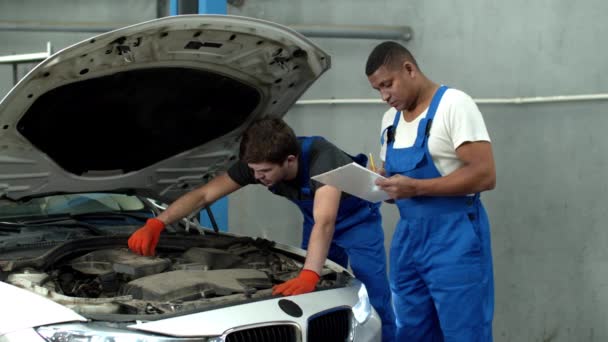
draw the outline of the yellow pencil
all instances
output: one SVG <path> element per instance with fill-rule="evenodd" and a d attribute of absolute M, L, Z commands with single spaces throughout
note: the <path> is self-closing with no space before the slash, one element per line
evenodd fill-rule
<path fill-rule="evenodd" d="M 374 162 L 373 156 L 372 153 L 369 153 L 370 161 L 370 166 L 372 171 L 375 172 L 376 172 L 376 168 Z"/>

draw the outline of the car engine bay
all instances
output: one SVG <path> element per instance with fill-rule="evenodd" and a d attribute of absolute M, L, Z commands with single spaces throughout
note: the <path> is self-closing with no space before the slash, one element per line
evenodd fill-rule
<path fill-rule="evenodd" d="M 173 316 L 272 297 L 271 286 L 296 276 L 303 265 L 304 257 L 277 249 L 272 241 L 219 234 L 208 234 L 203 236 L 164 236 L 157 248 L 157 255 L 152 257 L 136 255 L 126 248 L 127 237 L 114 236 L 77 239 L 44 249 L 44 253 L 35 257 L 20 257 L 9 261 L 0 253 L 1 280 L 48 298 L 72 309 L 86 317 L 109 319 L 127 315 L 131 319 L 139 317 L 150 319 L 149 315 Z M 350 276 L 345 272 L 336 272 L 325 267 L 318 289 L 345 286 Z M 43 246 L 43 244 L 31 244 L 30 249 Z"/>

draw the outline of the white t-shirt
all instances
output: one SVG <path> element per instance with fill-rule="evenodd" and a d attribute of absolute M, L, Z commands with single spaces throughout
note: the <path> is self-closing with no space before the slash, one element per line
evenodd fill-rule
<path fill-rule="evenodd" d="M 449 88 L 444 94 L 441 100 L 432 123 L 428 144 L 431 156 L 435 165 L 442 176 L 449 174 L 464 165 L 457 156 L 455 150 L 462 144 L 466 142 L 486 141 L 490 140 L 482 115 L 472 98 L 460 90 Z M 401 114 L 396 132 L 393 148 L 402 148 L 411 147 L 415 141 L 419 123 L 427 114 L 428 108 L 411 122 L 406 122 Z M 381 133 L 383 131 L 384 141 L 380 153 L 381 159 L 385 162 L 387 137 L 385 129 L 393 124 L 396 112 L 396 108 L 390 108 L 383 116 Z"/>

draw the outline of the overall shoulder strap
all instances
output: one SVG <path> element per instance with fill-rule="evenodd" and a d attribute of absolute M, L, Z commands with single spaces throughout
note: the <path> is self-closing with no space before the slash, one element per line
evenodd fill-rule
<path fill-rule="evenodd" d="M 309 182 L 310 180 L 309 170 L 310 154 L 312 144 L 314 140 L 324 138 L 317 136 L 311 136 L 309 137 L 298 137 L 298 141 L 300 142 L 301 150 L 299 158 L 299 163 L 298 172 L 299 178 L 300 190 L 303 195 L 310 196 L 312 193 Z"/>
<path fill-rule="evenodd" d="M 394 142 L 394 135 L 401 115 L 401 111 L 396 111 L 395 118 L 394 116 L 393 124 L 383 129 L 381 133 L 380 142 L 381 145 L 384 145 L 384 137 L 386 131 L 387 140 L 387 144 L 390 144 Z"/>
<path fill-rule="evenodd" d="M 420 147 L 424 145 L 428 138 L 434 117 L 441 99 L 448 87 L 442 84 L 435 93 L 433 97 L 427 113 L 426 117 L 421 120 L 418 127 L 417 135 L 416 140 L 414 146 Z"/>

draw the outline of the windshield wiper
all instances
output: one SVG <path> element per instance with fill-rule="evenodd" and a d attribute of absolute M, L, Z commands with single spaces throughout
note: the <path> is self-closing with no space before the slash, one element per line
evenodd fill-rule
<path fill-rule="evenodd" d="M 144 214 L 138 213 L 125 212 L 107 211 L 109 212 L 103 211 L 96 212 L 89 212 L 74 214 L 70 214 L 64 215 L 71 218 L 96 218 L 98 217 L 106 219 L 112 219 L 121 218 L 125 220 L 129 218 L 133 218 L 141 221 L 145 221 L 151 217 Z"/>
<path fill-rule="evenodd" d="M 91 212 L 72 214 L 52 214 L 48 216 L 29 220 L 19 221 L 9 221 L 0 222 L 0 230 L 13 231 L 23 227 L 39 227 L 59 225 L 63 227 L 82 227 L 87 229 L 94 234 L 99 236 L 108 235 L 103 230 L 98 228 L 97 226 L 85 221 L 93 219 L 104 220 L 114 220 L 119 219 L 125 221 L 129 221 L 129 219 L 134 219 L 138 221 L 145 221 L 151 217 L 144 214 L 136 213 L 103 211 L 99 212 Z"/>
<path fill-rule="evenodd" d="M 17 227 L 14 223 L 6 222 L 0 222 L 0 231 L 5 232 L 20 232 L 21 225 L 17 225 Z"/>
<path fill-rule="evenodd" d="M 90 223 L 68 217 L 61 218 L 53 218 L 42 220 L 25 221 L 7 222 L 0 222 L 0 226 L 6 229 L 17 228 L 31 228 L 51 226 L 70 227 L 76 227 L 85 228 L 95 235 L 101 236 L 107 234 L 96 226 Z"/>

